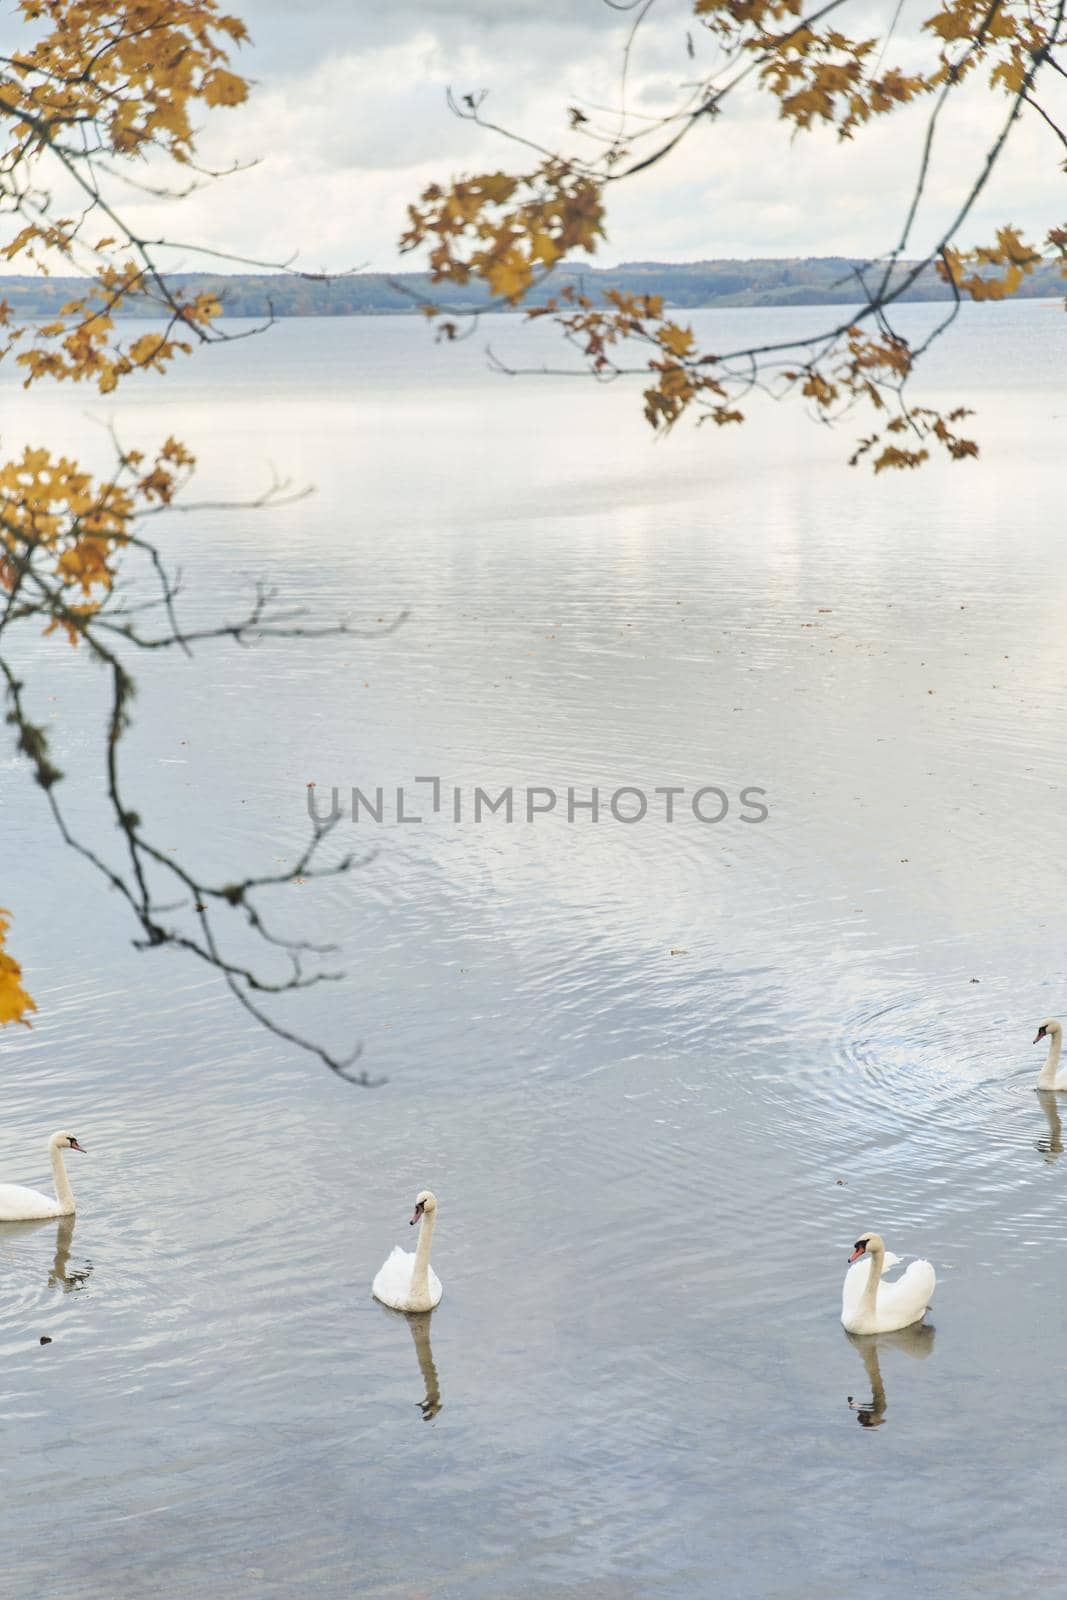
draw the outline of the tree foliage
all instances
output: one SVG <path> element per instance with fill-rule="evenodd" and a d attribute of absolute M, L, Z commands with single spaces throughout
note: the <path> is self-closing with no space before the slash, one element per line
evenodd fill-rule
<path fill-rule="evenodd" d="M 0 215 L 20 223 L 1 247 L 4 260 L 48 274 L 63 262 L 88 279 L 87 293 L 66 303 L 53 320 L 12 327 L 7 302 L 0 302 L 0 317 L 7 331 L 3 354 L 13 353 L 27 384 L 46 376 L 94 383 L 104 393 L 137 368 L 160 367 L 191 348 L 189 336 L 207 337 L 221 307 L 212 295 L 187 299 L 173 292 L 155 262 L 153 247 L 165 242 L 142 239 L 122 217 L 114 191 L 123 184 L 138 185 L 151 158 L 194 169 L 195 146 L 191 117 L 198 106 L 237 105 L 247 97 L 247 82 L 228 69 L 228 51 L 247 37 L 243 22 L 220 12 L 214 0 L 132 0 L 19 0 L 29 36 L 24 48 L 0 60 L 0 128 L 6 141 L 0 155 Z M 148 295 L 164 320 L 166 330 L 125 342 L 114 321 L 132 294 Z M 71 215 L 58 214 L 55 196 L 57 182 Z"/>
<path fill-rule="evenodd" d="M 631 112 L 627 99 L 633 52 L 658 0 L 607 0 L 616 10 L 633 14 L 623 50 L 618 112 L 579 105 L 569 107 L 567 149 L 535 144 L 485 116 L 485 94 L 449 98 L 454 113 L 537 152 L 537 161 L 518 172 L 496 170 L 431 184 L 410 208 L 402 250 L 425 249 L 433 279 L 448 286 L 482 279 L 502 304 L 517 305 L 575 252 L 595 253 L 605 236 L 612 188 L 666 161 L 700 127 L 727 128 L 730 99 L 746 88 L 769 97 L 794 136 L 832 129 L 840 141 L 858 141 L 871 123 L 925 102 L 927 110 L 918 168 L 908 177 L 900 229 L 892 248 L 854 273 L 855 315 L 798 339 L 714 353 L 654 295 L 610 290 L 598 297 L 570 279 L 554 296 L 528 308 L 529 317 L 551 318 L 598 378 L 639 372 L 645 379 L 644 414 L 654 429 L 667 432 L 685 415 L 722 426 L 744 421 L 743 398 L 757 388 L 800 397 L 826 422 L 862 403 L 876 413 L 878 431 L 860 441 L 851 460 L 869 459 L 875 470 L 918 466 L 937 447 L 956 460 L 977 454 L 977 444 L 957 431 L 966 408 L 944 413 L 910 403 L 906 388 L 924 351 L 957 313 L 961 299 L 988 300 L 1011 296 L 1050 256 L 1067 273 L 1067 229 L 1053 225 L 1043 242 L 1046 255 L 1007 224 L 987 243 L 964 248 L 960 237 L 1021 116 L 1040 118 L 1063 159 L 1067 141 L 1044 87 L 1067 76 L 1057 53 L 1064 43 L 1064 0 L 945 0 L 925 16 L 903 62 L 893 63 L 901 5 L 885 26 L 868 32 L 872 16 L 853 0 L 691 0 L 687 49 L 695 76 L 666 115 Z M 979 85 L 988 115 L 988 138 L 949 221 L 929 250 L 905 266 L 946 108 Z M 951 308 L 931 336 L 914 348 L 891 323 L 892 309 L 933 264 L 951 295 Z M 694 33 L 711 63 L 698 70 Z M 457 323 L 443 321 L 444 336 L 455 337 Z M 850 13 L 863 31 L 845 32 Z M 440 318 L 443 308 L 430 303 L 426 314 Z"/>
<path fill-rule="evenodd" d="M 43 443 L 0 464 L 0 678 L 6 691 L 8 723 L 65 840 L 98 870 L 134 913 L 142 947 L 176 946 L 218 971 L 244 1008 L 282 1037 L 314 1051 L 336 1071 L 347 1073 L 354 1056 L 341 1059 L 284 1028 L 264 1010 L 264 999 L 325 981 L 320 948 L 272 931 L 260 899 L 276 886 L 318 874 L 317 853 L 327 830 L 318 826 L 299 858 L 281 873 L 211 883 L 158 843 L 127 797 L 120 753 L 136 690 L 131 662 L 139 652 L 172 649 L 189 654 L 197 642 L 345 632 L 344 624 L 308 631 L 294 609 L 282 610 L 262 591 L 248 614 L 222 627 L 191 631 L 178 620 L 178 590 L 146 528 L 178 505 L 196 464 L 182 442 L 168 437 L 150 455 L 115 444 L 114 468 L 102 477 Z M 26 43 L 0 62 L 0 217 L 9 234 L 0 245 L 5 260 L 47 277 L 57 270 L 76 273 L 86 288 L 44 316 L 16 322 L 9 304 L 0 301 L 0 357 L 15 362 L 27 387 L 45 379 L 91 384 L 105 395 L 138 370 L 162 371 L 199 343 L 229 337 L 217 327 L 218 295 L 173 286 L 158 263 L 159 248 L 175 241 L 146 239 L 131 226 L 121 203 L 130 186 L 176 201 L 207 176 L 196 164 L 194 118 L 205 109 L 238 106 L 249 86 L 230 66 L 231 52 L 247 38 L 244 24 L 209 0 L 19 0 Z M 9 647 L 28 630 L 55 638 L 40 649 L 77 647 L 102 669 L 108 686 L 101 760 L 119 851 L 75 835 L 61 802 L 62 780 L 45 728 L 32 715 L 33 686 L 16 670 Z M 27 1022 L 35 1007 L 8 944 L 9 912 L 0 914 L 0 1023 Z M 251 937 L 284 963 L 277 975 L 227 950 L 230 925 L 239 926 L 244 952 Z M 116 319 L 133 302 L 154 312 L 154 326 L 124 331 Z M 279 500 L 281 486 L 271 485 L 256 505 Z M 154 595 L 143 599 L 145 574 L 155 583 Z M 347 858 L 321 870 L 347 871 Z"/>
<path fill-rule="evenodd" d="M 37 1009 L 35 1003 L 23 986 L 21 966 L 5 947 L 10 923 L 10 913 L 0 907 L 0 1026 L 15 1022 L 29 1026 L 28 1015 Z"/>

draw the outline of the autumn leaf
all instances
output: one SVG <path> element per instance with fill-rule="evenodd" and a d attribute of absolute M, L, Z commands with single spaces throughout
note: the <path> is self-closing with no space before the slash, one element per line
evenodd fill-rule
<path fill-rule="evenodd" d="M 201 95 L 208 106 L 232 106 L 242 103 L 248 96 L 248 85 L 242 78 L 226 70 L 218 69 L 208 74 L 204 79 L 201 86 Z"/>
<path fill-rule="evenodd" d="M 695 338 L 691 328 L 684 328 L 674 322 L 669 322 L 657 330 L 657 340 L 676 357 L 683 358 L 691 354 L 695 347 Z"/>
<path fill-rule="evenodd" d="M 428 244 L 431 279 L 464 284 L 473 276 L 486 280 L 492 292 L 516 304 L 534 283 L 536 269 L 548 269 L 575 249 L 593 253 L 602 234 L 603 203 L 600 185 L 565 162 L 550 159 L 532 172 L 516 176 L 497 172 L 456 179 L 447 189 L 435 184 L 424 190 L 419 205 L 408 206 L 409 226 L 399 244 L 403 252 Z"/>
<path fill-rule="evenodd" d="M 561 253 L 560 248 L 548 233 L 541 231 L 532 235 L 530 243 L 532 256 L 545 265 L 550 266 L 558 259 Z"/>
<path fill-rule="evenodd" d="M 976 301 L 1002 300 L 1014 294 L 1027 276 L 1042 263 L 1041 254 L 1024 243 L 1016 227 L 1006 226 L 998 230 L 995 245 L 979 246 L 965 253 L 950 247 L 945 248 L 937 265 L 939 275 Z M 964 269 L 969 264 L 981 269 L 969 274 Z M 1003 270 L 990 273 L 990 268 Z"/>
<path fill-rule="evenodd" d="M 504 258 L 491 262 L 486 269 L 486 278 L 493 293 L 503 296 L 513 302 L 519 299 L 529 285 L 532 275 L 528 262 L 518 251 L 511 251 Z"/>
<path fill-rule="evenodd" d="M 136 365 L 141 366 L 158 363 L 162 352 L 166 350 L 166 341 L 163 335 L 155 333 L 150 333 L 142 336 L 131 345 L 128 352 L 130 360 Z"/>
<path fill-rule="evenodd" d="M 830 406 L 837 397 L 838 389 L 815 371 L 811 371 L 808 375 L 802 387 L 803 394 L 815 400 L 816 404 L 824 408 Z"/>
<path fill-rule="evenodd" d="M 915 451 L 895 446 L 886 446 L 874 462 L 874 470 L 876 474 L 887 469 L 914 469 L 928 459 L 928 452 L 925 448 Z"/>
<path fill-rule="evenodd" d="M 21 966 L 6 949 L 6 939 L 10 924 L 10 913 L 0 907 L 0 1027 L 19 1022 L 29 1028 L 28 1013 L 37 1011 L 36 1004 L 23 986 Z"/>
<path fill-rule="evenodd" d="M 969 37 L 973 27 L 973 18 L 964 6 L 956 6 L 945 9 L 927 20 L 922 26 L 937 34 L 945 42 Z"/>
<path fill-rule="evenodd" d="M 519 180 L 515 177 L 501 172 L 485 175 L 475 181 L 477 188 L 485 199 L 495 204 L 501 204 L 509 200 L 517 188 Z"/>
<path fill-rule="evenodd" d="M 31 571 L 58 584 L 61 596 L 71 590 L 81 592 L 84 604 L 62 600 L 59 618 L 53 616 L 49 632 L 60 626 L 74 645 L 79 641 L 78 617 L 87 616 L 113 583 L 118 561 L 130 541 L 136 516 L 156 504 L 170 504 L 191 473 L 195 457 L 172 436 L 165 441 L 145 471 L 143 453 L 130 450 L 122 459 L 119 479 L 97 481 L 68 458 L 53 456 L 47 449 L 27 447 L 20 456 L 0 465 L 0 586 L 9 591 Z"/>

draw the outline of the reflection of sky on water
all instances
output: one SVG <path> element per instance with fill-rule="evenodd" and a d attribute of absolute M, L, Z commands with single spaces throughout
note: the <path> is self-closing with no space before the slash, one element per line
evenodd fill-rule
<path fill-rule="evenodd" d="M 47 1132 L 75 1120 L 86 1141 L 70 1270 L 93 1270 L 77 1294 L 50 1285 L 55 1236 L 2 1241 L 2 1410 L 18 1431 L 23 1466 L 0 1526 L 25 1589 L 135 1595 L 164 1560 L 175 1593 L 189 1592 L 206 1561 L 254 1594 L 313 1584 L 324 1594 L 507 1594 L 688 1595 L 711 1564 L 730 1596 L 809 1600 L 814 1582 L 866 1599 L 884 1591 L 884 1571 L 858 1590 L 838 1507 L 854 1493 L 860 1437 L 840 1402 L 861 1380 L 836 1321 L 846 1244 L 865 1226 L 936 1263 L 937 1353 L 925 1364 L 878 1352 L 889 1421 L 861 1462 L 875 1538 L 909 1526 L 915 1560 L 940 1593 L 970 1595 L 979 1572 L 1003 1569 L 1021 1593 L 1041 1576 L 1001 1494 L 1051 1508 L 1064 1488 L 1043 1384 L 1058 1327 L 1059 1139 L 1033 1085 L 1035 1020 L 1057 1011 L 1058 735 L 1064 723 L 1059 438 L 1043 385 L 1061 364 L 1062 318 L 1030 305 L 970 320 L 944 387 L 980 395 L 987 461 L 885 482 L 844 468 L 847 441 L 777 410 L 737 435 L 646 439 L 630 392 L 491 378 L 475 345 L 438 352 L 417 320 L 284 325 L 113 407 L 130 443 L 175 431 L 202 457 L 205 498 L 260 489 L 268 460 L 319 493 L 288 512 L 211 514 L 168 525 L 194 617 L 236 611 L 260 574 L 321 612 L 369 623 L 410 606 L 405 627 L 381 642 L 202 650 L 193 664 L 147 661 L 129 753 L 130 790 L 161 838 L 212 868 L 274 866 L 304 837 L 306 782 L 391 786 L 427 772 L 462 785 L 766 787 L 767 823 L 447 822 L 374 829 L 375 858 L 346 882 L 285 890 L 274 916 L 346 947 L 347 983 L 308 996 L 294 1019 L 336 1042 L 360 1036 L 386 1087 L 357 1093 L 253 1031 L 204 975 L 171 953 L 136 955 L 121 908 L 75 859 L 43 840 L 44 808 L 21 772 L 0 768 L 11 849 L 3 890 L 41 1015 L 31 1035 L 6 1038 L 0 1177 L 32 1182 Z M 424 1401 L 439 1370 L 448 1399 L 429 1429 L 412 1427 L 415 1373 L 403 1328 L 369 1301 L 369 1278 L 402 1227 L 409 1197 L 431 1181 L 444 1206 L 434 1255 L 449 1291 L 416 1355 Z M 75 817 L 103 816 L 91 769 L 100 720 L 84 663 L 49 640 L 40 711 L 54 721 Z M 5 390 L 5 448 L 69 422 L 71 450 L 97 434 L 68 401 Z M 55 1571 L 48 1492 L 58 1460 L 77 1486 L 64 1499 L 65 1538 L 80 1548 L 79 1570 Z M 989 349 L 1021 329 L 1031 389 L 990 389 Z M 751 313 L 711 320 L 725 340 Z"/>

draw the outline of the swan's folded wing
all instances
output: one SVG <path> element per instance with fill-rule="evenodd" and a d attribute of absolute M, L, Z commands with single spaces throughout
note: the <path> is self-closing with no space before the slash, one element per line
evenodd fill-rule
<path fill-rule="evenodd" d="M 910 1321 L 919 1321 L 932 1299 L 936 1282 L 936 1274 L 930 1262 L 920 1259 L 911 1262 L 904 1273 L 893 1283 L 882 1283 L 879 1294 L 879 1308 L 891 1309 L 896 1314 L 904 1315 L 910 1314 Z"/>
<path fill-rule="evenodd" d="M 924 1259 L 917 1259 L 911 1263 L 902 1277 L 901 1282 L 910 1281 L 917 1296 L 921 1296 L 927 1305 L 932 1298 L 936 1284 L 936 1273 L 931 1263 Z"/>
<path fill-rule="evenodd" d="M 0 1184 L 0 1221 L 39 1220 L 57 1216 L 59 1212 L 58 1201 L 40 1192 L 24 1186 L 9 1184 Z"/>
<path fill-rule="evenodd" d="M 403 1304 L 409 1297 L 415 1258 L 414 1254 L 403 1251 L 400 1246 L 396 1245 L 374 1278 L 372 1286 L 373 1295 L 387 1305 Z"/>

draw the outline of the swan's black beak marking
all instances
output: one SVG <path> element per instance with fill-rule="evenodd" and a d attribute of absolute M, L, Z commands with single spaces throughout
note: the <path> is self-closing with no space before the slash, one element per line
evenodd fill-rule
<path fill-rule="evenodd" d="M 1039 1028 L 1032 1043 L 1038 1043 L 1045 1037 L 1047 1032 L 1046 1028 L 1043 1026 Z"/>

